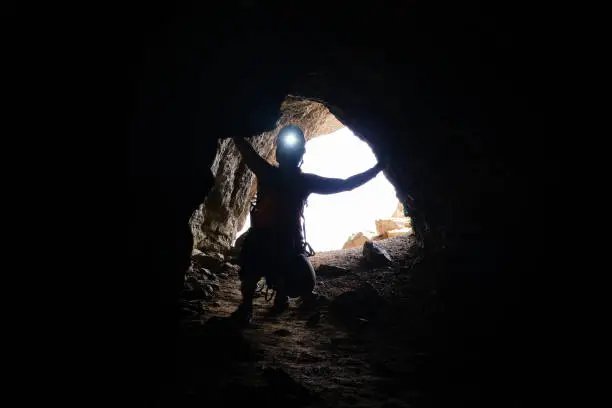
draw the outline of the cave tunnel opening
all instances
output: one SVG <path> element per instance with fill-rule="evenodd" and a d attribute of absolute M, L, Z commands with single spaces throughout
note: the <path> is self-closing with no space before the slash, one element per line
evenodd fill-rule
<path fill-rule="evenodd" d="M 367 241 L 377 241 L 400 235 L 412 234 L 414 228 L 402 195 L 388 175 L 391 168 L 388 166 L 372 180 L 354 190 L 330 195 L 310 194 L 304 211 L 307 241 L 316 252 L 351 248 L 361 246 Z M 280 129 L 290 123 L 303 129 L 307 142 L 301 171 L 327 177 L 344 179 L 373 167 L 379 159 L 380 147 L 357 135 L 334 115 L 325 104 L 319 101 L 288 95 L 281 106 L 281 116 L 274 129 L 259 135 L 237 135 L 248 139 L 258 153 L 271 164 L 277 165 L 275 157 L 276 137 Z M 257 187 L 256 177 L 247 167 L 231 139 L 219 140 L 216 155 L 210 168 L 215 177 L 215 184 L 206 199 L 192 215 L 190 223 L 194 239 L 194 248 L 204 252 L 226 254 L 237 245 L 237 241 L 250 227 L 250 209 L 256 195 Z"/>
<path fill-rule="evenodd" d="M 395 188 L 382 171 L 372 180 L 354 190 L 333 195 L 311 194 L 304 210 L 306 235 L 308 242 L 316 252 L 343 249 L 360 246 L 367 240 L 380 240 L 399 235 L 411 234 L 410 218 L 405 215 L 404 208 L 397 196 Z M 321 135 L 308 141 L 306 145 L 306 151 L 301 169 L 305 172 L 327 177 L 344 179 L 374 166 L 378 162 L 375 155 L 367 143 L 360 139 L 347 127 L 343 127 L 329 134 Z M 237 239 L 250 228 L 250 213 L 236 235 Z"/>
<path fill-rule="evenodd" d="M 286 327 L 272 326 L 273 333 L 295 340 L 308 333 L 310 341 L 303 346 L 308 353 L 326 348 L 321 330 L 328 330 L 327 335 L 366 333 L 381 349 L 407 351 L 383 356 L 364 356 L 365 365 L 375 370 L 389 371 L 388 362 L 393 361 L 399 366 L 414 368 L 413 352 L 428 356 L 450 347 L 449 339 L 462 339 L 475 333 L 479 335 L 486 326 L 479 323 L 495 318 L 496 308 L 479 308 L 474 301 L 465 306 L 463 299 L 484 297 L 479 280 L 486 269 L 474 255 L 483 253 L 469 236 L 457 234 L 477 224 L 472 218 L 459 218 L 451 209 L 462 209 L 460 198 L 469 197 L 478 185 L 450 182 L 461 179 L 461 171 L 441 179 L 436 176 L 455 161 L 419 159 L 418 153 L 424 150 L 422 143 L 407 143 L 396 133 L 393 139 L 376 121 L 368 118 L 366 109 L 351 110 L 350 104 L 329 105 L 318 100 L 289 95 L 280 105 L 280 117 L 271 128 L 259 134 L 230 134 L 215 141 L 216 149 L 209 164 L 214 181 L 204 200 L 192 214 L 190 224 L 193 240 L 191 263 L 185 275 L 182 305 L 199 326 L 206 318 L 207 329 L 233 314 L 241 301 L 238 234 L 244 229 L 257 185 L 256 177 L 247 167 L 231 137 L 245 137 L 261 158 L 276 165 L 275 144 L 280 129 L 293 124 L 301 128 L 311 148 L 327 139 L 340 142 L 337 132 L 352 130 L 361 143 L 371 149 L 371 161 L 391 156 L 383 173 L 391 184 L 389 191 L 396 199 L 390 203 L 390 211 L 399 210 L 409 217 L 412 233 L 381 240 L 380 245 L 392 261 L 380 264 L 370 261 L 385 258 L 355 247 L 338 251 L 330 250 L 313 240 L 315 215 L 318 207 L 312 196 L 306 213 L 307 239 L 318 253 L 309 259 L 316 273 L 316 306 L 319 310 L 306 318 L 299 318 L 299 298 L 294 298 L 289 311 L 281 319 Z M 265 320 L 270 307 L 266 293 L 254 300 L 254 316 L 261 321 L 262 333 L 270 333 L 271 320 Z M 332 157 L 347 156 L 357 166 L 337 176 L 344 177 L 366 169 L 370 165 L 337 147 L 328 149 Z M 430 367 L 453 370 L 462 368 L 463 351 L 458 350 L 456 363 L 435 360 Z M 341 211 L 352 209 L 362 214 L 367 206 L 351 197 L 349 203 L 340 205 Z M 481 381 L 480 374 L 491 368 L 485 360 L 468 375 L 469 381 Z M 428 395 L 430 385 L 437 382 L 435 371 L 427 368 L 424 373 L 424 393 Z M 305 163 L 304 171 L 329 176 L 316 162 Z M 277 348 L 267 354 L 275 359 L 285 352 Z M 324 217 L 337 215 L 322 203 Z M 186 365 L 192 365 L 192 354 L 186 349 Z M 322 221 L 323 229 L 329 234 L 329 223 Z M 472 245 L 477 251 L 465 252 L 466 245 Z M 266 343 L 264 338 L 252 337 L 259 344 Z M 415 383 L 401 389 L 422 388 Z M 485 300 L 492 299 L 497 292 L 491 292 Z M 487 262 L 494 261 L 494 255 L 487 255 Z M 211 386 L 217 374 L 211 371 Z M 343 233 L 341 244 L 349 234 Z M 476 317 L 463 318 L 469 313 Z M 349 193 L 336 194 L 338 198 Z"/>
<path fill-rule="evenodd" d="M 520 121 L 533 110 L 527 94 L 518 85 L 523 69 L 537 79 L 533 66 L 513 52 L 514 37 L 505 32 L 505 28 L 523 27 L 506 8 L 498 15 L 460 3 L 453 10 L 434 8 L 429 19 L 414 12 L 402 13 L 392 7 L 358 7 L 344 4 L 337 14 L 315 7 L 304 7 L 284 19 L 276 13 L 258 12 L 231 4 L 224 19 L 202 6 L 165 39 L 165 32 L 154 37 L 139 80 L 138 108 L 131 147 L 134 189 L 130 196 L 130 262 L 124 276 L 138 275 L 138 294 L 147 294 L 143 304 L 156 304 L 156 312 L 142 313 L 140 301 L 136 309 L 143 323 L 142 361 L 152 368 L 160 366 L 157 357 L 162 349 L 176 350 L 157 339 L 174 334 L 178 282 L 183 280 L 192 243 L 185 224 L 190 215 L 194 247 L 204 252 L 227 253 L 244 223 L 254 188 L 253 177 L 241 162 L 231 137 L 246 137 L 266 160 L 273 161 L 273 139 L 278 126 L 298 124 L 310 139 L 347 126 L 370 145 L 378 158 L 383 151 L 393 155 L 387 176 L 405 205 L 408 194 L 414 198 L 409 212 L 416 235 L 423 235 L 424 255 L 414 258 L 415 268 L 437 278 L 435 285 L 423 284 L 400 300 L 443 299 L 443 307 L 434 310 L 438 320 L 425 316 L 420 321 L 435 328 L 419 336 L 423 343 L 435 340 L 431 360 L 440 364 L 424 364 L 436 395 L 462 400 L 465 394 L 489 393 L 498 397 L 485 405 L 496 405 L 516 388 L 507 363 L 518 360 L 520 328 L 513 319 L 519 302 L 519 277 L 525 263 L 521 250 L 525 240 L 516 238 L 523 208 L 530 202 L 522 176 L 528 173 L 522 154 L 534 151 L 528 127 Z M 325 100 L 332 114 L 309 100 L 292 99 L 274 128 L 279 103 L 289 92 Z M 189 362 L 201 354 L 203 362 L 192 372 L 200 372 L 217 353 L 195 341 L 193 349 L 184 346 Z M 390 313 L 394 325 L 418 333 L 410 319 L 417 307 L 431 305 L 424 300 L 406 313 Z M 209 397 L 250 393 L 236 387 L 219 393 L 214 382 L 198 394 L 206 397 L 198 405 L 212 404 Z M 422 377 L 422 370 L 406 372 L 384 363 L 384 371 L 396 373 L 398 388 L 406 388 L 405 377 Z M 215 268 L 203 267 L 211 279 L 203 289 L 223 293 L 225 281 L 214 282 Z M 149 370 L 146 383 L 156 385 L 161 369 Z M 417 283 L 412 265 L 398 276 Z M 319 24 L 319 17 L 330 23 L 345 23 L 346 29 Z M 392 274 L 381 274 L 381 279 L 371 279 L 373 285 L 391 280 Z M 359 330 L 375 323 L 354 319 Z M 398 405 L 379 401 L 364 406 Z M 211 378 L 223 377 L 211 368 Z M 381 360 L 398 361 L 393 354 Z M 450 386 L 438 387 L 446 378 Z"/>
<path fill-rule="evenodd" d="M 420 250 L 413 233 L 413 213 L 405 210 L 405 190 L 393 175 L 406 159 L 401 153 L 393 160 L 386 160 L 384 141 L 373 136 L 353 133 L 350 122 L 344 123 L 322 102 L 289 95 L 282 104 L 280 118 L 273 129 L 256 135 L 233 135 L 246 138 L 255 151 L 270 164 L 276 165 L 276 143 L 279 131 L 288 125 L 296 125 L 303 130 L 306 141 L 302 171 L 330 178 L 345 179 L 373 168 L 380 161 L 386 164 L 384 170 L 364 184 L 351 190 L 329 195 L 310 194 L 305 210 L 306 240 L 317 253 L 309 257 L 308 262 L 314 272 L 314 288 L 295 277 L 296 286 L 307 287 L 307 294 L 281 296 L 272 285 L 276 263 L 270 261 L 274 257 L 264 250 L 265 262 L 252 269 L 261 276 L 249 288 L 241 255 L 245 233 L 250 226 L 249 215 L 257 190 L 257 177 L 247 166 L 232 138 L 218 140 L 215 156 L 210 166 L 215 182 L 203 203 L 193 212 L 190 223 L 194 241 L 191 263 L 185 276 L 181 306 L 186 310 L 185 327 L 194 323 L 204 328 L 206 347 L 228 356 L 219 366 L 232 366 L 233 351 L 227 345 L 232 339 L 224 329 L 240 320 L 246 297 L 255 325 L 244 332 L 246 338 L 259 346 L 268 341 L 258 336 L 273 333 L 275 345 L 264 352 L 285 368 L 286 347 L 293 349 L 298 341 L 302 350 L 320 364 L 320 372 L 342 369 L 347 380 L 363 374 L 328 356 L 337 342 L 356 342 L 365 332 L 375 343 L 372 350 L 351 356 L 366 370 L 377 372 L 392 358 L 388 352 L 373 357 L 370 352 L 375 349 L 393 350 L 401 345 L 429 336 L 428 322 L 436 308 L 405 301 L 409 293 L 429 293 L 427 301 L 435 306 L 437 301 L 432 293 L 432 282 L 435 276 L 427 266 L 408 271 Z M 411 348 L 406 352 L 393 353 L 393 360 L 399 365 L 411 366 Z M 282 270 L 286 276 L 300 276 L 300 268 L 292 264 Z M 279 299 L 286 298 L 286 308 L 278 315 L 271 314 Z M 396 332 L 398 314 L 412 330 Z M 207 387 L 214 387 L 217 375 L 209 369 Z M 187 356 L 184 365 L 202 367 Z M 378 395 L 358 397 L 372 402 Z M 418 344 L 420 352 L 429 346 Z M 244 248 L 253 248 L 253 239 Z M 254 295 L 245 295 L 244 288 Z M 193 354 L 186 350 L 185 356 Z"/>

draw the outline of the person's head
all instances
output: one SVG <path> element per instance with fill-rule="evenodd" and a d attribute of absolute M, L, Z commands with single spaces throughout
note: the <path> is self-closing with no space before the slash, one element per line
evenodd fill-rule
<path fill-rule="evenodd" d="M 302 131 L 298 126 L 290 125 L 282 128 L 279 132 L 276 143 L 276 159 L 281 167 L 286 168 L 295 168 L 299 167 L 302 161 L 305 150 L 306 139 Z"/>

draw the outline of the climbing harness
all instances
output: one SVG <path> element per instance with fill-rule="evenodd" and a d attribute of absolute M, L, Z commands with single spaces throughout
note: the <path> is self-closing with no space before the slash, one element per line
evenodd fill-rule
<path fill-rule="evenodd" d="M 308 257 L 310 257 L 316 254 L 312 247 L 311 246 L 306 240 L 306 235 L 305 218 L 303 210 L 302 209 L 301 219 L 302 217 L 302 221 L 303 241 L 302 248 Z"/>
<path fill-rule="evenodd" d="M 305 220 L 304 209 L 307 205 L 307 200 L 304 200 L 304 203 L 301 208 L 300 215 L 302 226 L 303 241 L 301 243 L 301 250 L 309 257 L 314 256 L 316 253 L 309 243 L 307 242 L 306 237 L 306 231 Z M 250 207 L 249 211 L 251 215 L 253 214 L 255 207 L 256 209 L 258 198 L 256 193 L 253 198 L 250 202 Z"/>
<path fill-rule="evenodd" d="M 270 289 L 270 286 L 268 285 L 265 276 L 258 281 L 255 293 L 260 293 L 264 291 L 264 287 L 265 288 L 264 297 L 265 300 L 269 302 L 274 296 L 277 290 L 273 289 L 272 289 L 269 297 L 268 298 L 268 293 Z"/>
<path fill-rule="evenodd" d="M 312 247 L 306 240 L 306 231 L 304 209 L 307 204 L 307 200 L 304 201 L 300 211 L 300 215 L 302 224 L 302 228 L 303 240 L 299 243 L 299 247 L 303 253 L 310 257 L 316 254 Z M 263 294 L 266 301 L 272 300 L 276 294 L 276 289 L 271 285 L 269 285 L 265 277 L 262 277 L 257 284 L 255 292 L 259 294 Z M 258 196 L 257 192 L 250 201 L 250 205 L 249 212 L 252 216 L 258 203 Z"/>
<path fill-rule="evenodd" d="M 305 219 L 304 210 L 308 205 L 308 201 L 304 200 L 301 210 L 302 230 L 303 236 L 302 249 L 305 254 L 309 257 L 313 256 L 316 254 L 311 245 L 307 242 L 306 237 L 306 232 Z M 301 162 L 300 165 L 301 167 Z"/>
<path fill-rule="evenodd" d="M 262 291 L 266 285 L 266 281 L 265 277 L 262 277 L 258 282 L 257 284 L 256 291 L 258 293 Z"/>

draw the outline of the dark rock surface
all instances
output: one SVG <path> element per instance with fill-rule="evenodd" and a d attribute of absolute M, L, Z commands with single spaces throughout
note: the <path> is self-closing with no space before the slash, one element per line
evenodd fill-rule
<path fill-rule="evenodd" d="M 128 195 L 127 199 L 129 256 L 121 275 L 137 274 L 144 299 L 124 314 L 140 313 L 143 303 L 149 310 L 136 321 L 142 332 L 133 355 L 140 370 L 131 388 L 143 399 L 159 402 L 161 386 L 181 382 L 172 376 L 175 349 L 189 350 L 194 372 L 241 353 L 241 342 L 216 354 L 196 340 L 176 336 L 178 302 L 194 245 L 188 221 L 204 200 L 240 199 L 248 189 L 242 176 L 233 178 L 232 194 L 215 194 L 213 169 L 220 145 L 227 159 L 233 161 L 230 137 L 259 135 L 273 130 L 280 116 L 280 105 L 288 94 L 321 100 L 337 118 L 370 144 L 377 156 L 390 156 L 387 174 L 408 210 L 417 236 L 424 243 L 422 260 L 413 267 L 434 274 L 435 286 L 444 306 L 434 323 L 432 318 L 401 323 L 405 331 L 413 331 L 413 325 L 433 326 L 427 336 L 409 341 L 430 343 L 433 351 L 423 363 L 432 393 L 445 401 L 433 401 L 440 406 L 515 406 L 518 357 L 519 264 L 523 268 L 522 242 L 516 231 L 533 200 L 529 196 L 532 167 L 546 165 L 555 154 L 535 155 L 535 141 L 548 135 L 525 122 L 537 105 L 527 98 L 521 74 L 528 70 L 536 78 L 538 63 L 521 53 L 531 41 L 520 41 L 527 28 L 517 15 L 532 15 L 524 10 L 459 2 L 442 7 L 431 3 L 403 3 L 384 5 L 343 1 L 318 7 L 297 7 L 291 2 L 270 5 L 259 2 L 224 3 L 213 8 L 205 2 L 144 4 L 128 17 L 133 35 L 121 38 L 128 49 L 119 64 L 128 68 L 131 94 L 127 96 L 130 123 Z M 210 237 L 216 252 L 228 247 L 228 227 L 214 218 L 219 235 Z M 312 358 L 310 350 L 319 339 L 308 337 L 308 346 L 295 345 L 302 359 Z M 328 359 L 348 361 L 354 351 L 329 353 Z M 360 382 L 356 367 L 351 381 Z M 385 277 L 387 272 L 374 270 L 374 275 Z M 173 400 L 159 406 L 182 405 Z M 404 373 L 393 381 L 405 381 Z"/>

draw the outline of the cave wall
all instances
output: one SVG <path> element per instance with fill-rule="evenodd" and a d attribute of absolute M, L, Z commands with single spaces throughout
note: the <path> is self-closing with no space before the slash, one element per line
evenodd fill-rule
<path fill-rule="evenodd" d="M 228 3 L 212 9 L 201 1 L 172 7 L 148 3 L 133 20 L 138 33 L 127 41 L 133 48 L 124 64 L 129 67 L 132 86 L 129 156 L 129 252 L 128 273 L 139 273 L 148 311 L 138 323 L 144 327 L 140 350 L 144 385 L 154 388 L 169 360 L 161 362 L 161 350 L 171 349 L 173 328 L 176 320 L 173 310 L 193 243 L 188 221 L 203 200 L 239 201 L 246 190 L 215 198 L 215 175 L 210 170 L 221 145 L 226 158 L 230 150 L 229 137 L 261 134 L 273 128 L 281 115 L 279 108 L 287 94 L 321 99 L 343 123 L 368 142 L 377 156 L 389 155 L 393 158 L 389 178 L 405 198 L 411 197 L 427 232 L 426 247 L 446 248 L 447 254 L 439 261 L 448 313 L 444 318 L 455 323 L 446 325 L 441 338 L 457 340 L 463 331 L 475 338 L 485 338 L 477 329 L 494 323 L 500 339 L 511 334 L 502 318 L 515 302 L 516 282 L 511 278 L 515 261 L 512 232 L 519 223 L 525 176 L 524 147 L 529 136 L 521 120 L 529 106 L 517 85 L 516 74 L 524 66 L 512 43 L 511 27 L 519 26 L 508 9 L 498 13 L 468 3 L 440 6 L 377 5 L 339 2 L 320 7 L 297 7 L 287 2 L 268 6 L 263 2 Z"/>
<path fill-rule="evenodd" d="M 215 182 L 206 199 L 195 211 L 190 221 L 190 225 L 194 239 L 194 247 L 206 252 L 213 252 L 224 253 L 231 245 L 246 216 L 253 190 L 254 175 L 246 166 L 235 146 L 234 142 L 230 139 L 218 140 L 218 149 L 210 170 L 215 176 Z M 275 132 L 266 132 L 250 139 L 251 144 L 262 157 L 269 159 L 274 148 Z"/>

